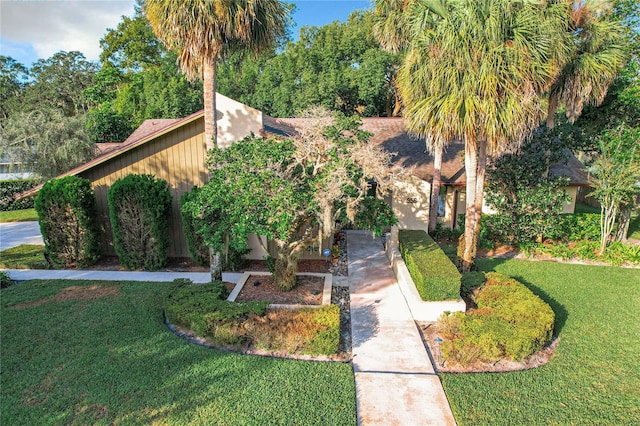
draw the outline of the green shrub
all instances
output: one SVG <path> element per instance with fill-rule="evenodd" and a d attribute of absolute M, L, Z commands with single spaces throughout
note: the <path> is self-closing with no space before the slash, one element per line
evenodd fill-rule
<path fill-rule="evenodd" d="M 165 265 L 167 261 L 167 249 L 169 244 L 168 229 L 168 218 L 171 207 L 171 195 L 167 182 L 161 179 L 156 179 L 150 175 L 135 175 L 131 174 L 114 182 L 108 192 L 108 200 L 110 219 L 113 232 L 114 248 L 123 267 L 130 269 L 136 269 L 155 270 Z"/>
<path fill-rule="evenodd" d="M 176 280 L 170 287 L 165 300 L 165 315 L 170 323 L 192 331 L 198 336 L 206 338 L 215 345 L 224 346 L 238 346 L 244 344 L 249 338 L 243 324 L 250 315 L 264 315 L 267 302 L 256 302 L 236 303 L 223 300 L 226 293 L 224 285 L 221 281 L 215 281 L 209 284 L 201 285 L 193 285 L 187 280 Z"/>
<path fill-rule="evenodd" d="M 0 288 L 6 288 L 12 285 L 14 283 L 13 282 L 7 271 L 0 271 Z"/>
<path fill-rule="evenodd" d="M 226 290 L 221 280 L 203 285 L 194 285 L 188 280 L 175 280 L 169 288 L 165 300 L 165 315 L 170 323 L 192 331 L 195 335 L 205 338 L 215 346 L 239 349 L 250 342 L 260 349 L 281 352 L 320 355 L 329 355 L 337 353 L 340 336 L 340 312 L 338 306 L 332 305 L 314 309 L 308 308 L 297 310 L 282 309 L 266 311 L 267 302 L 252 302 L 238 303 L 225 301 Z"/>
<path fill-rule="evenodd" d="M 199 189 L 198 187 L 194 187 L 191 191 L 183 194 L 180 199 L 181 207 L 181 213 L 183 228 L 188 250 L 191 258 L 193 261 L 202 266 L 209 266 L 209 249 L 205 243 L 202 234 L 198 233 L 198 222 L 193 213 L 188 208 L 192 206 L 186 204 L 196 199 Z"/>
<path fill-rule="evenodd" d="M 41 188 L 35 201 L 35 208 L 38 214 L 40 227 L 45 245 L 45 256 L 55 267 L 78 266 L 83 266 L 95 263 L 99 257 L 99 238 L 97 224 L 97 209 L 95 197 L 89 180 L 84 179 L 74 176 L 68 176 L 63 178 L 50 180 Z"/>
<path fill-rule="evenodd" d="M 462 274 L 461 283 L 461 295 L 466 297 L 471 295 L 474 289 L 481 287 L 484 283 L 486 278 L 483 272 L 474 271 Z"/>
<path fill-rule="evenodd" d="M 515 280 L 500 273 L 486 273 L 487 280 L 482 288 L 477 291 L 473 299 L 478 307 L 465 314 L 457 313 L 441 319 L 441 327 L 445 340 L 441 346 L 443 357 L 450 361 L 467 364 L 477 360 L 484 361 L 495 361 L 505 358 L 519 361 L 542 349 L 552 336 L 555 315 L 551 307 L 530 291 L 527 287 Z"/>
<path fill-rule="evenodd" d="M 440 300 L 455 299 L 459 297 L 461 282 L 461 276 L 457 269 L 438 245 L 426 232 L 415 230 L 399 230 L 399 247 L 403 258 L 419 293 L 422 299 L 430 301 Z"/>
<path fill-rule="evenodd" d="M 0 181 L 0 211 L 7 211 L 27 209 L 34 207 L 34 197 L 30 197 L 19 200 L 14 199 L 15 195 L 19 194 L 32 188 L 41 182 L 37 179 L 19 179 L 15 180 Z"/>
<path fill-rule="evenodd" d="M 579 214 L 569 214 L 561 215 L 557 230 L 555 234 L 548 236 L 554 240 L 569 241 L 578 241 L 582 240 L 599 241 L 600 237 L 600 213 L 581 213 Z"/>

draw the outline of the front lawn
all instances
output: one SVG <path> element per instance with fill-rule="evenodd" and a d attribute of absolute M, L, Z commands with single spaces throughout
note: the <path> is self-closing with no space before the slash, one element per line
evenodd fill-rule
<path fill-rule="evenodd" d="M 498 259 L 482 259 L 477 262 L 481 270 L 502 272 L 524 283 L 554 309 L 556 316 L 555 329 L 561 340 L 555 356 L 549 364 L 534 370 L 508 373 L 464 374 L 442 374 L 441 378 L 458 425 L 521 425 L 530 424 L 575 425 L 595 424 L 604 425 L 640 424 L 640 322 L 638 318 L 640 302 L 640 269 L 631 269 Z"/>
<path fill-rule="evenodd" d="M 1 251 L 0 252 L 0 268 L 5 269 L 48 269 L 48 264 L 44 256 L 44 246 L 40 245 L 24 244 Z"/>
<path fill-rule="evenodd" d="M 0 211 L 0 223 L 11 222 L 34 221 L 38 221 L 38 217 L 35 209 L 31 208 L 31 209 L 18 210 L 10 211 Z"/>
<path fill-rule="evenodd" d="M 299 425 L 356 424 L 355 389 L 350 364 L 296 361 L 230 354 L 189 344 L 166 329 L 162 316 L 164 284 L 157 283 L 53 281 L 31 281 L 2 290 L 0 336 L 2 341 L 0 385 L 2 392 L 0 424 L 107 424 L 116 423 L 139 424 L 294 424 Z"/>

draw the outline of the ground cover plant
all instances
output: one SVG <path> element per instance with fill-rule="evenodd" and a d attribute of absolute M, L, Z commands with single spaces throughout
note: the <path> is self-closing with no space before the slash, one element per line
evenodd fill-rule
<path fill-rule="evenodd" d="M 16 222 L 29 221 L 37 221 L 38 217 L 36 211 L 32 208 L 27 209 L 7 211 L 0 211 L 0 223 Z"/>
<path fill-rule="evenodd" d="M 257 349 L 287 354 L 332 355 L 337 353 L 340 336 L 340 318 L 339 307 L 335 305 L 318 308 L 309 308 L 296 310 L 280 309 L 266 310 L 268 302 L 228 302 L 224 284 L 220 281 L 215 281 L 206 285 L 194 285 L 188 280 L 175 280 L 167 294 L 165 305 L 165 314 L 169 322 L 206 339 L 208 344 L 237 351 L 244 351 L 250 343 Z"/>
<path fill-rule="evenodd" d="M 32 281 L 2 289 L 0 335 L 2 342 L 0 385 L 2 389 L 1 424 L 175 424 L 294 424 L 299 425 L 356 424 L 354 383 L 351 367 L 343 363 L 320 363 L 231 354 L 190 344 L 170 332 L 163 323 L 162 307 L 167 284 L 138 282 Z"/>
<path fill-rule="evenodd" d="M 48 265 L 44 256 L 45 248 L 41 245 L 34 245 L 25 244 L 7 249 L 0 252 L 0 268 L 7 269 L 47 269 Z"/>
<path fill-rule="evenodd" d="M 637 307 L 640 302 L 640 270 L 610 267 L 498 259 L 481 259 L 476 262 L 482 271 L 498 271 L 518 279 L 552 307 L 556 315 L 554 329 L 561 339 L 554 357 L 548 364 L 536 369 L 509 373 L 457 374 L 441 374 L 442 381 L 457 422 L 461 425 L 478 425 L 555 424 L 559 425 L 610 424 L 640 424 L 640 359 L 637 355 L 640 350 L 640 324 L 637 320 Z"/>
<path fill-rule="evenodd" d="M 493 272 L 486 274 L 486 283 L 471 296 L 476 307 L 465 313 L 455 313 L 442 317 L 438 324 L 445 340 L 441 345 L 443 358 L 449 362 L 467 365 L 479 360 L 484 362 L 497 361 L 505 358 L 517 361 L 521 361 L 538 351 L 551 340 L 554 321 L 554 313 L 548 305 L 521 283 L 502 274 Z M 466 281 L 473 281 L 473 272 L 468 272 Z"/>

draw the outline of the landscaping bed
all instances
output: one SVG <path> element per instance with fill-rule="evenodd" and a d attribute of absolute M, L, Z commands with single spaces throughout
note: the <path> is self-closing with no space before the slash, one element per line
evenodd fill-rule
<path fill-rule="evenodd" d="M 246 301 L 268 301 L 273 304 L 277 304 L 320 305 L 322 301 L 322 293 L 324 286 L 324 277 L 311 276 L 307 275 L 298 275 L 296 278 L 296 285 L 292 290 L 286 291 L 281 291 L 276 284 L 272 277 L 268 275 L 250 275 L 242 289 L 235 300 L 239 302 Z"/>

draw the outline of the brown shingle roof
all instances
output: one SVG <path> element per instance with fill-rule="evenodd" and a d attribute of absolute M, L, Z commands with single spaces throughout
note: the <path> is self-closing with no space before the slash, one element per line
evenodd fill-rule
<path fill-rule="evenodd" d="M 147 119 L 137 128 L 134 131 L 123 143 L 128 143 L 139 140 L 156 132 L 161 129 L 165 128 L 178 121 L 181 119 Z"/>
<path fill-rule="evenodd" d="M 433 176 L 433 156 L 427 150 L 424 139 L 415 137 L 408 134 L 402 118 L 362 118 L 362 129 L 372 133 L 371 142 L 380 146 L 392 155 L 392 159 L 395 163 L 405 167 L 413 167 L 413 174 L 420 179 L 431 181 Z M 444 149 L 441 172 L 443 184 L 454 185 L 466 185 L 466 179 L 464 167 L 464 142 L 452 142 Z M 558 164 L 551 167 L 550 172 L 555 175 L 569 177 L 571 185 L 587 185 L 589 181 L 583 165 L 571 154 L 567 165 Z M 291 119 L 280 119 L 295 127 L 297 123 L 303 123 L 304 119 Z"/>

